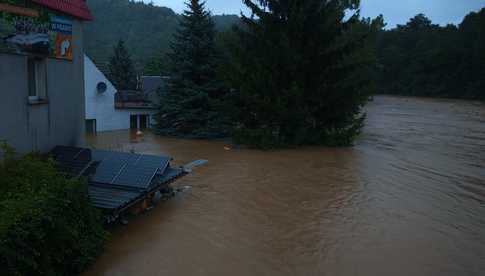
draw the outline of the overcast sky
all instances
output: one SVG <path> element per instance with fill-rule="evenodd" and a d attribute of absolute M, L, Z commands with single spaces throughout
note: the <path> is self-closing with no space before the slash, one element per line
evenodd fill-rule
<path fill-rule="evenodd" d="M 445 25 L 448 23 L 460 23 L 464 16 L 472 11 L 477 11 L 481 8 L 485 7 L 485 0 L 361 0 L 362 15 L 366 17 L 374 17 L 382 13 L 389 27 L 393 27 L 397 24 L 405 24 L 410 18 L 419 13 L 424 13 L 435 23 Z M 215 14 L 239 14 L 244 7 L 241 0 L 206 0 L 208 8 Z M 179 13 L 184 9 L 183 0 L 152 0 L 156 5 L 169 7 Z M 147 3 L 151 0 L 143 0 Z"/>

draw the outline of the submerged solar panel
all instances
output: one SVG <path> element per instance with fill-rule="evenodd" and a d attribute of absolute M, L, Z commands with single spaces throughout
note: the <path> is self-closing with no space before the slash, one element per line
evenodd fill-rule
<path fill-rule="evenodd" d="M 82 148 L 62 146 L 56 146 L 51 152 L 52 155 L 57 164 L 58 168 L 65 172 L 71 176 L 78 176 L 86 169 L 89 164 L 91 160 L 91 150 Z"/>
<path fill-rule="evenodd" d="M 138 166 L 154 168 L 165 168 L 170 160 L 169 158 L 165 157 L 149 155 L 142 155 L 140 159 L 135 163 Z"/>
<path fill-rule="evenodd" d="M 128 186 L 136 188 L 144 189 L 148 188 L 156 172 L 157 172 L 158 168 L 142 167 L 137 166 L 133 164 L 128 164 L 116 178 L 112 184 L 123 186 Z"/>
<path fill-rule="evenodd" d="M 130 160 L 140 158 L 131 154 L 118 152 L 101 151 L 95 150 L 93 153 L 93 159 L 99 163 L 91 180 L 98 183 L 113 184 L 113 182 L 123 169 Z"/>
<path fill-rule="evenodd" d="M 136 161 L 130 162 L 123 168 L 121 172 L 112 183 L 116 185 L 127 186 L 140 189 L 148 189 L 151 183 L 153 178 L 157 172 L 164 172 L 169 162 L 169 158 L 163 157 L 151 156 L 145 155 L 141 155 Z"/>
<path fill-rule="evenodd" d="M 84 148 L 70 147 L 64 147 L 58 146 L 51 153 L 54 158 L 57 162 L 57 166 L 74 177 L 82 175 L 89 177 L 88 187 L 90 199 L 94 206 L 105 209 L 114 210 L 120 210 L 139 200 L 155 189 L 158 189 L 184 174 L 183 170 L 170 168 L 169 164 L 170 158 L 162 156 L 145 155 L 99 150 L 92 150 Z"/>
<path fill-rule="evenodd" d="M 103 161 L 116 159 L 117 160 L 122 160 L 127 161 L 133 158 L 138 158 L 140 155 L 122 152 L 118 152 L 101 150 L 93 150 L 92 153 L 92 159 L 99 162 Z"/>
<path fill-rule="evenodd" d="M 100 183 L 111 183 L 120 172 L 127 162 L 123 160 L 119 160 L 113 159 L 111 160 L 106 160 L 101 162 L 96 168 L 94 176 L 92 177 L 92 181 Z"/>
<path fill-rule="evenodd" d="M 158 172 L 163 172 L 168 165 L 170 159 L 167 157 L 163 157 L 148 155 L 143 155 L 118 152 L 101 151 L 95 150 L 93 153 L 93 159 L 99 163 L 91 180 L 94 182 L 102 184 L 110 184 L 120 186 L 124 186 L 136 189 L 147 189 L 150 185 L 154 176 Z"/>
<path fill-rule="evenodd" d="M 160 185 L 167 184 L 182 176 L 186 174 L 182 168 L 177 168 L 167 167 L 163 174 L 157 173 L 154 178 L 151 184 L 151 188 L 153 188 Z"/>

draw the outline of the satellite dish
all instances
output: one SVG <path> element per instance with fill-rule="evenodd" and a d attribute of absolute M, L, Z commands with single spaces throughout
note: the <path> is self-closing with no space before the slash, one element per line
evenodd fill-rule
<path fill-rule="evenodd" d="M 106 92 L 107 88 L 107 86 L 105 82 L 99 82 L 96 87 L 98 93 L 101 94 L 105 92 Z"/>

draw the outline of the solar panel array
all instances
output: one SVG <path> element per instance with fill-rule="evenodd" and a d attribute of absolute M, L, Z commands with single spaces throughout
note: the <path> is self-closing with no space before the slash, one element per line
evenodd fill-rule
<path fill-rule="evenodd" d="M 59 168 L 75 177 L 82 175 L 89 177 L 89 191 L 90 199 L 94 206 L 105 209 L 115 210 L 123 208 L 132 202 L 137 200 L 150 191 L 155 188 L 168 183 L 182 175 L 184 172 L 180 169 L 172 169 L 169 165 L 170 158 L 163 156 L 144 155 L 100 150 L 92 150 L 83 148 L 69 147 L 64 147 L 58 146 L 51 153 L 56 161 Z"/>
<path fill-rule="evenodd" d="M 100 155 L 95 150 L 93 154 L 93 159 L 99 163 L 96 169 L 95 175 L 93 176 L 92 181 L 102 183 L 112 184 L 116 177 L 123 169 L 130 160 L 135 158 L 135 156 L 129 154 L 123 153 L 109 153 L 103 151 Z M 103 157 L 99 160 L 98 157 Z"/>
<path fill-rule="evenodd" d="M 72 147 L 62 146 L 58 146 L 51 152 L 59 168 L 66 173 L 71 176 L 79 176 L 86 168 L 89 164 L 91 160 L 91 150 L 87 149 Z"/>
<path fill-rule="evenodd" d="M 98 151 L 96 149 L 93 153 L 93 158 L 100 163 L 96 169 L 96 172 L 92 179 L 93 182 L 110 184 L 115 185 L 130 187 L 138 189 L 147 189 L 150 185 L 153 178 L 158 171 L 164 171 L 169 162 L 169 158 L 156 156 L 135 154 L 116 152 Z"/>

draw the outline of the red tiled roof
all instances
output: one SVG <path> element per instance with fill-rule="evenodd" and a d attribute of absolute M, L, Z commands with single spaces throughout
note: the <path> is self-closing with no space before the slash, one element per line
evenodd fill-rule
<path fill-rule="evenodd" d="M 89 9 L 85 1 L 86 0 L 31 0 L 34 2 L 47 7 L 54 10 L 59 11 L 84 20 L 91 20 L 93 19 Z"/>

